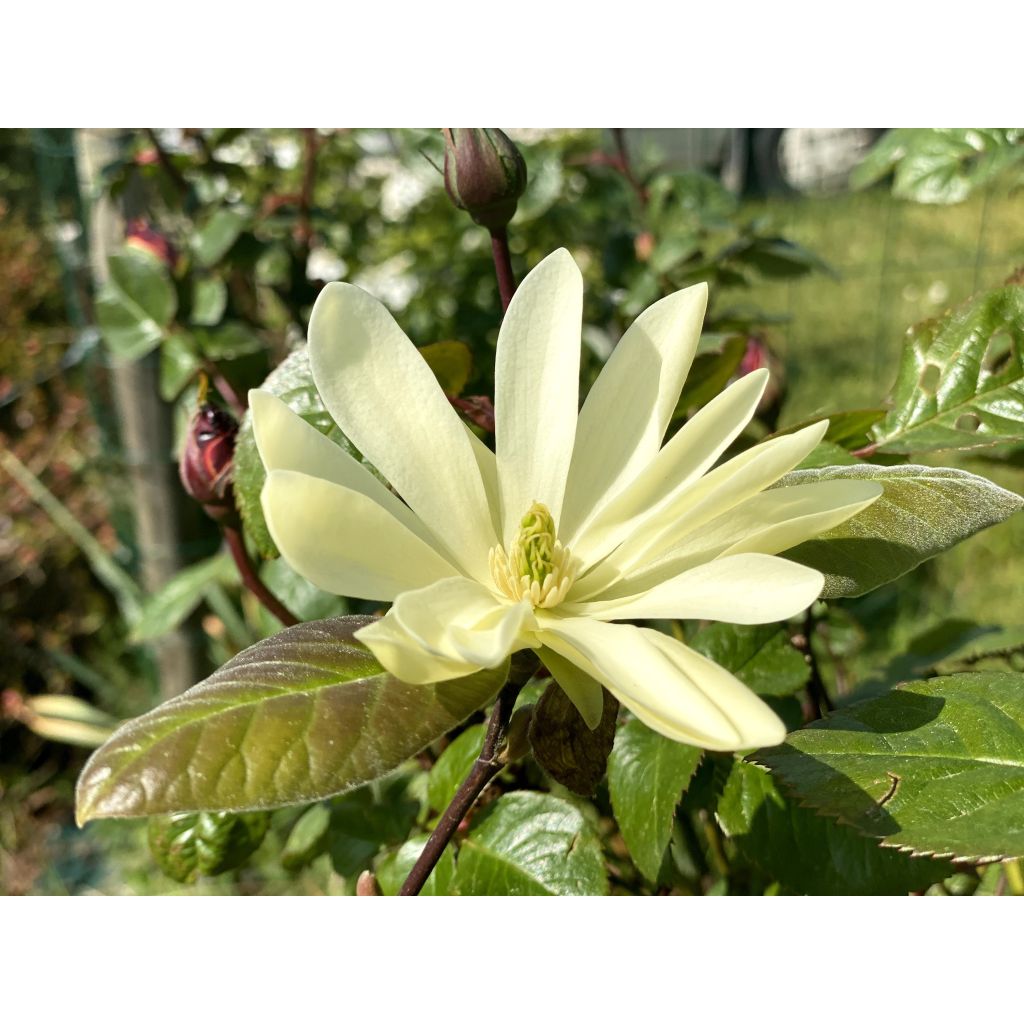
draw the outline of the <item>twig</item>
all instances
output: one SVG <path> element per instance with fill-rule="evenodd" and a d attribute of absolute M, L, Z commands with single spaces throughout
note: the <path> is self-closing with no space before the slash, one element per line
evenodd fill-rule
<path fill-rule="evenodd" d="M 646 206 L 649 196 L 646 188 L 639 182 L 634 173 L 624 133 L 624 128 L 613 128 L 612 133 L 615 141 L 619 159 L 618 164 L 619 169 L 636 194 L 642 206 Z"/>
<path fill-rule="evenodd" d="M 245 414 L 247 409 L 247 403 L 220 371 L 214 362 L 204 359 L 203 370 L 220 395 L 230 407 L 233 414 L 240 420 Z"/>
<path fill-rule="evenodd" d="M 508 237 L 506 227 L 491 230 L 492 251 L 503 311 L 507 311 L 513 295 L 516 289 L 516 283 L 511 264 L 511 257 L 508 244 Z"/>
<path fill-rule="evenodd" d="M 824 685 L 813 644 L 813 637 L 816 627 L 811 608 L 805 612 L 803 635 L 804 645 L 795 644 L 799 649 L 803 645 L 803 652 L 810 668 L 810 677 L 807 684 L 807 692 L 809 700 L 809 706 L 805 708 L 805 718 L 809 721 L 815 720 L 834 710 L 835 706 Z"/>
<path fill-rule="evenodd" d="M 289 611 L 270 591 L 259 578 L 245 546 L 244 539 L 236 524 L 229 522 L 221 523 L 224 537 L 244 584 L 271 613 L 285 626 L 297 625 L 300 620 Z"/>
<path fill-rule="evenodd" d="M 298 199 L 298 222 L 296 228 L 296 238 L 302 250 L 308 253 L 313 237 L 311 218 L 312 200 L 316 177 L 317 159 L 319 143 L 315 128 L 304 128 L 302 131 L 305 143 L 304 168 L 301 189 Z"/>
<path fill-rule="evenodd" d="M 184 196 L 190 192 L 190 185 L 181 172 L 175 165 L 166 151 L 160 143 L 154 129 L 145 127 L 143 130 L 154 149 L 161 167 Z"/>
<path fill-rule="evenodd" d="M 532 651 L 522 651 L 513 656 L 508 680 L 498 696 L 488 721 L 481 753 L 442 816 L 401 889 L 399 895 L 411 896 L 419 893 L 451 840 L 457 828 L 486 786 L 506 765 L 498 754 L 519 692 L 534 674 L 538 665 L 538 659 Z"/>

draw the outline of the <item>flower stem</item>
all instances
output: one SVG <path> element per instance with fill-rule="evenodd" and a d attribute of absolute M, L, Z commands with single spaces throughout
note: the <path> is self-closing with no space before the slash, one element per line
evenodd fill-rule
<path fill-rule="evenodd" d="M 408 896 L 418 895 L 452 838 L 459 825 L 487 785 L 506 765 L 499 752 L 519 692 L 537 670 L 539 663 L 533 651 L 525 650 L 513 656 L 508 679 L 498 696 L 488 721 L 482 751 L 442 816 L 401 889 L 399 895 Z"/>
<path fill-rule="evenodd" d="M 492 253 L 494 261 L 503 311 L 507 311 L 509 305 L 516 288 L 516 283 L 512 268 L 506 228 L 502 227 L 491 230 Z"/>
<path fill-rule="evenodd" d="M 299 621 L 270 591 L 259 578 L 246 548 L 241 532 L 236 525 L 229 522 L 221 524 L 224 537 L 244 584 L 271 613 L 285 626 L 297 625 Z"/>

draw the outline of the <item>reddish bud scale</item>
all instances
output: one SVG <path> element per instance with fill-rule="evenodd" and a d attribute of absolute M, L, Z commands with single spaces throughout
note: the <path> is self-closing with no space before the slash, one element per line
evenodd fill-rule
<path fill-rule="evenodd" d="M 238 424 L 228 413 L 206 403 L 198 411 L 192 421 L 179 467 L 181 481 L 188 494 L 205 506 L 212 516 L 215 509 L 231 506 L 230 486 L 233 466 L 233 458 Z"/>
<path fill-rule="evenodd" d="M 164 235 L 155 229 L 144 219 L 137 219 L 129 222 L 126 227 L 126 242 L 129 246 L 149 252 L 163 262 L 167 267 L 173 267 L 177 261 L 177 254 L 170 242 Z"/>

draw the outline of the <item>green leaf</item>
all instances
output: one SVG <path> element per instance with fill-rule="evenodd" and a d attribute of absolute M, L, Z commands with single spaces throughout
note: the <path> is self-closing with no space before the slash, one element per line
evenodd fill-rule
<path fill-rule="evenodd" d="M 194 237 L 192 246 L 196 261 L 201 267 L 211 267 L 223 258 L 235 242 L 250 219 L 248 211 L 226 207 L 216 210 L 204 226 Z"/>
<path fill-rule="evenodd" d="M 908 465 L 878 466 L 863 464 L 791 472 L 775 486 L 794 486 L 822 480 L 843 479 L 872 480 L 883 485 L 883 494 L 877 501 L 845 523 L 785 552 L 785 557 L 822 571 L 827 576 L 822 598 L 858 596 L 902 576 L 921 563 L 986 528 L 1004 520 L 1024 506 L 1024 499 L 981 477 L 959 470 Z"/>
<path fill-rule="evenodd" d="M 181 624 L 203 601 L 211 586 L 217 583 L 230 583 L 237 577 L 231 558 L 225 553 L 220 553 L 212 557 L 188 567 L 177 574 L 158 591 L 147 598 L 142 608 L 142 613 L 129 635 L 129 643 L 145 643 L 161 637 Z"/>
<path fill-rule="evenodd" d="M 261 845 L 269 827 L 270 815 L 263 812 L 242 814 L 202 813 L 184 813 L 153 817 L 147 825 L 150 850 L 162 871 L 169 877 L 183 884 L 192 884 L 200 875 L 213 876 L 241 866 Z"/>
<path fill-rule="evenodd" d="M 251 420 L 251 413 L 247 412 L 240 426 L 235 452 L 233 481 L 236 504 L 245 525 L 247 535 L 264 558 L 276 558 L 279 554 L 270 536 L 263 514 L 260 497 L 266 474 L 255 443 Z M 354 456 L 358 454 L 339 429 L 324 406 L 312 380 L 307 348 L 303 346 L 292 353 L 269 375 L 261 386 L 282 400 L 295 412 Z"/>
<path fill-rule="evenodd" d="M 744 858 L 795 892 L 811 895 L 895 895 L 920 890 L 950 874 L 948 865 L 884 848 L 848 827 L 825 818 L 784 798 L 767 772 L 757 766 L 737 760 L 733 765 L 717 809 L 716 818 Z"/>
<path fill-rule="evenodd" d="M 194 280 L 192 284 L 192 298 L 190 322 L 197 326 L 213 326 L 220 322 L 227 304 L 227 289 L 223 281 L 215 277 L 202 277 Z"/>
<path fill-rule="evenodd" d="M 331 815 L 329 807 L 324 803 L 316 803 L 305 810 L 292 827 L 281 856 L 281 863 L 286 870 L 293 871 L 299 870 L 314 860 L 326 850 Z"/>
<path fill-rule="evenodd" d="M 260 577 L 269 588 L 300 621 L 308 621 L 336 617 L 347 613 L 349 604 L 347 599 L 321 590 L 295 571 L 282 558 L 263 563 L 260 569 Z M 279 627 L 278 620 L 267 612 L 267 623 L 275 632 Z"/>
<path fill-rule="evenodd" d="M 574 804 L 552 795 L 529 791 L 519 791 L 504 795 L 477 818 L 469 835 L 460 845 L 454 888 L 460 895 L 608 895 L 608 885 L 600 842 L 594 828 Z"/>
<path fill-rule="evenodd" d="M 604 704 L 601 720 L 593 731 L 588 727 L 576 707 L 557 683 L 553 682 L 545 688 L 533 711 L 528 732 L 529 742 L 536 760 L 553 779 L 578 795 L 591 797 L 604 776 L 615 737 L 618 701 L 602 688 Z"/>
<path fill-rule="evenodd" d="M 149 353 L 159 344 L 177 309 L 177 296 L 167 268 L 155 255 L 133 247 L 127 247 L 109 257 L 109 278 L 100 291 L 96 301 L 96 317 L 103 336 L 113 354 L 124 360 L 135 360 Z"/>
<path fill-rule="evenodd" d="M 482 749 L 485 730 L 485 725 L 479 724 L 466 729 L 447 746 L 431 769 L 428 777 L 427 788 L 427 797 L 430 808 L 439 813 L 445 810 L 469 772 Z"/>
<path fill-rule="evenodd" d="M 656 882 L 670 838 L 675 809 L 690 781 L 702 756 L 701 749 L 672 741 L 656 733 L 638 720 L 630 719 L 618 728 L 608 767 L 608 782 L 614 815 L 634 863 L 648 880 Z"/>
<path fill-rule="evenodd" d="M 976 188 L 986 183 L 1008 168 L 1024 160 L 1024 136 L 1019 129 L 929 128 L 892 129 L 877 143 L 849 178 L 853 188 L 865 188 L 895 170 L 893 193 L 897 197 L 923 203 L 950 204 L 962 201 Z"/>
<path fill-rule="evenodd" d="M 719 351 L 702 351 L 694 358 L 673 416 L 673 420 L 683 418 L 690 409 L 701 407 L 720 393 L 739 368 L 747 347 L 746 339 L 740 335 L 725 338 Z"/>
<path fill-rule="evenodd" d="M 203 354 L 212 361 L 230 360 L 262 350 L 266 347 L 260 336 L 243 323 L 236 321 L 229 321 L 209 329 L 199 329 L 194 332 L 196 340 Z"/>
<path fill-rule="evenodd" d="M 882 452 L 899 454 L 950 449 L 971 449 L 1024 439 L 1024 287 L 1011 286 L 979 296 L 938 319 L 927 321 L 909 330 L 892 396 L 892 408 L 884 422 L 872 428 L 873 437 Z"/>
<path fill-rule="evenodd" d="M 985 860 L 1024 856 L 1024 674 L 1008 672 L 961 673 L 903 685 L 883 697 L 846 707 L 808 728 L 791 734 L 784 745 L 757 753 L 757 760 L 771 767 L 803 802 L 841 819 L 888 846 L 963 860 Z"/>
<path fill-rule="evenodd" d="M 172 332 L 165 337 L 160 347 L 160 377 L 159 388 L 161 397 L 167 402 L 173 402 L 180 394 L 202 365 L 201 360 L 194 350 L 192 339 L 183 332 Z"/>
<path fill-rule="evenodd" d="M 797 469 L 811 469 L 841 465 L 858 465 L 860 461 L 845 449 L 831 442 L 822 441 L 798 465 Z"/>
<path fill-rule="evenodd" d="M 405 840 L 419 810 L 419 804 L 408 794 L 409 774 L 399 774 L 381 782 L 362 787 L 334 802 L 331 811 L 331 819 L 327 846 L 334 870 L 344 877 L 353 879 L 370 866 L 382 847 L 392 846 Z"/>
<path fill-rule="evenodd" d="M 466 386 L 472 370 L 472 353 L 466 344 L 456 341 L 443 341 L 424 346 L 418 350 L 431 369 L 443 391 L 451 395 L 459 395 Z"/>
<path fill-rule="evenodd" d="M 772 437 L 793 433 L 828 418 L 829 424 L 823 440 L 844 449 L 856 449 L 866 446 L 870 439 L 869 430 L 886 416 L 886 408 L 868 408 L 820 414 L 786 427 L 776 432 Z"/>
<path fill-rule="evenodd" d="M 507 666 L 428 687 L 404 684 L 385 672 L 352 634 L 374 620 L 355 616 L 296 625 L 242 652 L 199 685 L 121 727 L 85 766 L 76 789 L 78 822 L 104 817 L 133 817 L 180 811 L 263 809 L 295 803 L 307 803 L 346 791 L 389 772 L 495 697 L 507 674 Z"/>
<path fill-rule="evenodd" d="M 414 866 L 428 840 L 428 836 L 419 836 L 409 840 L 394 853 L 384 858 L 378 866 L 376 877 L 383 896 L 396 896 Z M 456 869 L 453 849 L 449 846 L 444 852 L 420 891 L 420 896 L 443 896 L 452 895 Z"/>
<path fill-rule="evenodd" d="M 799 691 L 810 679 L 810 668 L 802 654 L 794 648 L 785 629 L 777 624 L 750 626 L 739 626 L 726 623 L 712 623 L 698 632 L 691 642 L 693 649 L 707 656 L 731 672 L 760 696 L 785 696 Z"/>

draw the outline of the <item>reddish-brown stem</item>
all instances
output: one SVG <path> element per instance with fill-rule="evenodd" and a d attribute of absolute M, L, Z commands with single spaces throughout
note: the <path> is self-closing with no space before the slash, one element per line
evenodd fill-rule
<path fill-rule="evenodd" d="M 188 193 L 190 187 L 184 176 L 171 159 L 169 155 L 160 143 L 154 129 L 145 127 L 143 130 L 154 149 L 160 166 L 184 196 Z"/>
<path fill-rule="evenodd" d="M 313 235 L 311 216 L 312 200 L 316 177 L 316 170 L 319 142 L 315 129 L 305 127 L 302 131 L 305 143 L 303 177 L 298 204 L 298 221 L 296 229 L 297 240 L 304 250 L 308 251 L 311 246 Z"/>
<path fill-rule="evenodd" d="M 507 230 L 503 227 L 491 230 L 492 251 L 503 311 L 507 311 L 516 287 L 516 283 L 511 264 L 511 257 L 508 242 Z"/>
<path fill-rule="evenodd" d="M 300 620 L 289 611 L 261 581 L 247 551 L 241 531 L 234 523 L 221 523 L 222 530 L 225 540 L 235 562 L 244 584 L 271 613 L 285 626 L 297 625 Z"/>
<path fill-rule="evenodd" d="M 851 452 L 854 457 L 861 458 L 869 458 L 877 452 L 879 446 L 878 443 L 873 442 L 861 448 Z"/>
<path fill-rule="evenodd" d="M 488 784 L 505 766 L 499 754 L 518 694 L 533 675 L 539 663 L 533 651 L 523 651 L 513 656 L 508 680 L 499 694 L 488 721 L 481 753 L 442 816 L 401 889 L 399 895 L 413 896 L 419 893 L 451 840 L 459 825 Z"/>
<path fill-rule="evenodd" d="M 203 370 L 220 395 L 231 409 L 232 413 L 239 419 L 243 417 L 247 409 L 247 405 L 243 398 L 223 375 L 212 361 L 204 360 Z"/>
<path fill-rule="evenodd" d="M 619 157 L 618 165 L 621 172 L 636 194 L 642 206 L 646 206 L 649 197 L 646 189 L 637 179 L 634 174 L 630 157 L 624 134 L 624 128 L 613 128 L 612 131 Z"/>

